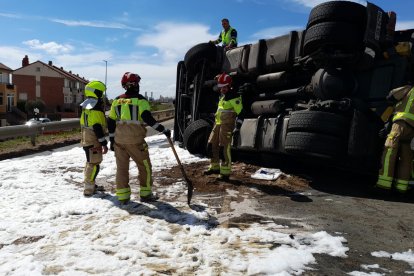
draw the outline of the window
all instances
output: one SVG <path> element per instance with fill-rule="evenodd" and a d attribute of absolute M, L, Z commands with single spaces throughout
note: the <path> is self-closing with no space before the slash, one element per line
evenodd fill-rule
<path fill-rule="evenodd" d="M 3 79 L 2 72 L 0 72 L 0 82 L 3 83 Z"/>
<path fill-rule="evenodd" d="M 76 82 L 76 88 L 79 89 L 80 87 L 80 83 L 78 82 Z"/>
<path fill-rule="evenodd" d="M 1 105 L 5 104 L 3 102 L 4 93 L 0 92 L 0 105 Z"/>
<path fill-rule="evenodd" d="M 68 88 L 69 86 L 69 80 L 68 79 L 64 79 L 64 87 Z"/>
<path fill-rule="evenodd" d="M 39 72 L 40 72 L 40 67 L 36 67 L 36 71 Z"/>
<path fill-rule="evenodd" d="M 64 97 L 64 103 L 70 103 L 69 100 L 69 98 L 66 94 Z"/>
<path fill-rule="evenodd" d="M 27 98 L 27 93 L 25 92 L 20 92 L 19 95 L 19 100 L 25 100 L 26 102 Z"/>

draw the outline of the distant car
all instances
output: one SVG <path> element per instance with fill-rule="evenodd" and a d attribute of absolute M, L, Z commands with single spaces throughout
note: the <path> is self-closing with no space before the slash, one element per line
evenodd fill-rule
<path fill-rule="evenodd" d="M 33 118 L 29 120 L 24 124 L 29 126 L 31 125 L 44 123 L 48 123 L 52 121 L 48 118 L 41 118 L 35 119 L 37 118 Z"/>

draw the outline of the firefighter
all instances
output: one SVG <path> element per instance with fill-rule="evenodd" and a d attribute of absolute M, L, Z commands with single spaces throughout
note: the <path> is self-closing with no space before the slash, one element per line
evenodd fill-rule
<path fill-rule="evenodd" d="M 393 187 L 399 192 L 404 193 L 408 190 L 410 177 L 412 172 L 412 167 L 413 153 L 410 147 L 410 143 L 414 137 L 414 88 L 410 85 L 406 85 L 392 90 L 387 97 L 388 101 L 393 103 L 395 107 L 395 112 L 392 121 L 392 128 L 386 139 L 382 159 L 382 168 L 380 169 L 379 176 L 376 186 L 385 189 L 392 189 Z"/>
<path fill-rule="evenodd" d="M 107 141 L 105 137 L 106 127 L 107 126 L 103 107 L 103 97 L 106 87 L 101 81 L 90 81 L 85 87 L 85 92 L 86 100 L 80 104 L 82 111 L 80 119 L 81 131 L 81 143 L 86 155 L 86 162 L 84 170 L 84 196 L 90 196 L 94 194 L 96 190 L 102 190 L 102 187 L 96 185 L 95 180 L 99 172 L 100 164 L 103 159 L 103 154 L 106 154 L 108 150 Z"/>
<path fill-rule="evenodd" d="M 221 93 L 218 105 L 218 108 L 215 115 L 215 122 L 212 131 L 208 140 L 208 148 L 212 155 L 210 167 L 203 173 L 207 175 L 214 174 L 219 174 L 217 179 L 219 180 L 228 181 L 231 171 L 231 147 L 232 135 L 238 133 L 243 122 L 244 115 L 241 98 L 232 87 L 232 77 L 224 73 L 217 77 L 217 85 Z M 220 165 L 220 151 L 223 153 L 224 158 Z"/>
<path fill-rule="evenodd" d="M 222 48 L 223 46 L 225 50 L 228 50 L 232 48 L 237 47 L 237 30 L 231 27 L 228 19 L 226 18 L 225 18 L 221 20 L 223 29 L 216 40 L 211 40 L 210 43 L 217 44 L 222 43 Z"/>
<path fill-rule="evenodd" d="M 116 176 L 116 194 L 118 199 L 121 204 L 126 204 L 130 201 L 131 191 L 129 181 L 129 163 L 131 158 L 136 163 L 139 173 L 138 177 L 140 186 L 140 200 L 143 202 L 155 201 L 159 198 L 152 191 L 152 186 L 153 182 L 152 175 L 152 167 L 148 150 L 148 146 L 144 139 L 147 131 L 144 123 L 169 137 L 171 136 L 171 131 L 160 124 L 154 119 L 150 111 L 150 105 L 146 98 L 139 94 L 141 77 L 138 74 L 126 72 L 121 79 L 121 83 L 126 92 L 115 99 L 112 104 L 109 115 L 108 122 L 108 126 L 110 141 L 110 149 L 115 152 L 117 169 Z"/>

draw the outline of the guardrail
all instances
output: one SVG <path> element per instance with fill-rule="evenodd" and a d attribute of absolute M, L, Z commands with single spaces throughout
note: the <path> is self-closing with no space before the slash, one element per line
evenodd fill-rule
<path fill-rule="evenodd" d="M 79 118 L 61 121 L 57 121 L 46 123 L 39 123 L 30 125 L 22 125 L 12 126 L 0 127 L 0 140 L 25 136 L 31 137 L 31 141 L 33 146 L 35 146 L 35 137 L 45 132 L 49 132 L 65 130 L 75 129 L 80 127 Z M 174 109 L 167 109 L 169 110 L 156 111 L 152 112 L 153 117 L 157 120 L 163 120 L 168 119 L 174 117 Z"/>

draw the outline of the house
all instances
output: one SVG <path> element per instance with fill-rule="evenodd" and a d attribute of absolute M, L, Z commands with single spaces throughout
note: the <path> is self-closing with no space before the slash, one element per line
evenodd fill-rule
<path fill-rule="evenodd" d="M 27 55 L 22 60 L 22 67 L 13 71 L 13 79 L 18 88 L 18 100 L 31 101 L 38 99 L 40 99 L 45 103 L 46 107 L 45 112 L 49 113 L 64 112 L 68 112 L 77 113 L 79 105 L 84 99 L 84 91 L 85 85 L 89 82 L 86 79 L 74 74 L 70 71 L 66 71 L 61 67 L 54 66 L 51 60 L 47 64 L 39 60 L 29 64 L 29 59 Z"/>
<path fill-rule="evenodd" d="M 12 123 L 11 113 L 18 112 L 16 107 L 17 103 L 17 97 L 16 86 L 12 82 L 12 74 L 13 70 L 4 64 L 0 63 L 0 126 L 5 126 L 8 124 Z"/>

